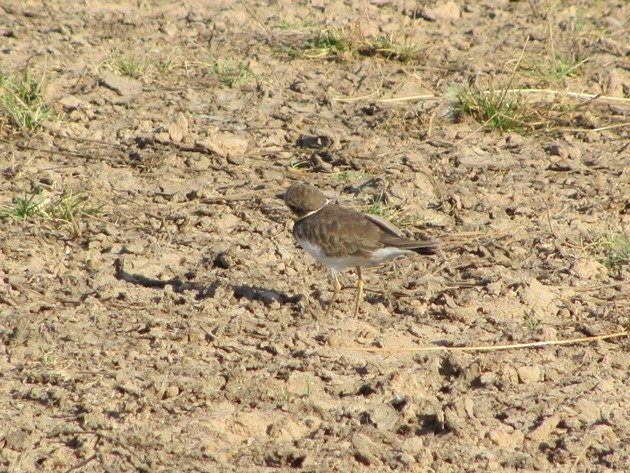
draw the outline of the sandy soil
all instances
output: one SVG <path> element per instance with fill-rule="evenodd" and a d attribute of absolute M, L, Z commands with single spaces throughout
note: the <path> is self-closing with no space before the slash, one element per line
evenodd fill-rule
<path fill-rule="evenodd" d="M 515 66 L 572 50 L 589 58 L 575 73 L 556 82 L 519 72 L 512 87 L 543 88 L 629 98 L 630 90 L 628 2 L 512 2 L 304 1 L 283 7 L 285 2 L 235 1 L 50 2 L 9 0 L 0 4 L 2 70 L 9 75 L 25 67 L 44 76 L 45 97 L 58 116 L 35 131 L 19 132 L 0 118 L 0 205 L 10 206 L 12 197 L 35 194 L 42 199 L 70 191 L 105 205 L 98 215 L 80 217 L 73 225 L 42 218 L 0 220 L 0 471 L 21 471 L 264 471 L 275 469 L 326 472 L 383 471 L 529 471 L 618 472 L 630 463 L 630 364 L 628 337 L 566 346 L 481 352 L 365 352 L 355 348 L 403 348 L 558 340 L 619 331 L 629 323 L 628 264 L 611 264 L 600 236 L 629 230 L 628 102 L 600 101 L 585 105 L 562 126 L 520 133 L 484 130 L 471 117 L 451 118 L 445 94 L 471 83 L 506 83 Z M 428 233 L 441 240 L 440 256 L 410 258 L 365 271 L 367 295 L 357 319 L 350 317 L 355 275 L 343 275 L 344 290 L 330 319 L 321 316 L 332 287 L 327 274 L 292 241 L 290 212 L 273 196 L 297 180 L 309 181 L 343 204 L 362 209 L 383 195 L 408 235 Z M 407 64 L 381 55 L 346 54 L 338 59 L 291 57 L 288 51 L 328 27 L 360 38 L 389 35 L 420 45 L 417 59 Z M 135 79 L 111 69 L 115 57 L 135 57 L 147 62 Z M 215 59 L 252 70 L 230 86 L 212 65 Z M 434 94 L 435 100 L 380 100 Z"/>

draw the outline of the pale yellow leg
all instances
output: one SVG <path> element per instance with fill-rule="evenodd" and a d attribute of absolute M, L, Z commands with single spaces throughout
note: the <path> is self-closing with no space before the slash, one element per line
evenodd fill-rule
<path fill-rule="evenodd" d="M 331 313 L 334 303 L 335 303 L 339 293 L 341 289 L 341 286 L 337 277 L 336 273 L 333 274 L 334 289 L 333 294 L 327 306 L 326 310 L 324 314 L 325 317 L 329 317 Z"/>
<path fill-rule="evenodd" d="M 359 305 L 362 300 L 364 283 L 362 277 L 362 275 L 360 267 L 356 268 L 358 278 L 357 285 L 357 290 L 354 309 L 354 317 L 356 318 L 358 314 Z"/>

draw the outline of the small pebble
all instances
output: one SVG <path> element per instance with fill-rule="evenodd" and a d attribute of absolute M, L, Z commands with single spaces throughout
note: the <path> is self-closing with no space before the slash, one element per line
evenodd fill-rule
<path fill-rule="evenodd" d="M 172 385 L 166 389 L 166 390 L 164 394 L 164 399 L 170 399 L 175 397 L 179 395 L 180 391 L 178 386 Z"/>

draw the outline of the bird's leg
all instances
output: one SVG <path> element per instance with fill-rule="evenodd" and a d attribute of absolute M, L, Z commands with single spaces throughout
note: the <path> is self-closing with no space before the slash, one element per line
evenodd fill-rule
<path fill-rule="evenodd" d="M 333 294 L 327 306 L 326 310 L 324 314 L 325 317 L 329 317 L 331 313 L 334 304 L 336 300 L 341 289 L 341 286 L 338 279 L 336 271 L 331 274 L 333 275 L 334 289 Z"/>
<path fill-rule="evenodd" d="M 354 310 L 354 314 L 355 318 L 357 317 L 358 313 L 359 305 L 362 299 L 364 283 L 362 277 L 361 269 L 360 267 L 356 267 L 357 274 L 358 278 L 357 285 L 357 290 L 355 303 Z"/>

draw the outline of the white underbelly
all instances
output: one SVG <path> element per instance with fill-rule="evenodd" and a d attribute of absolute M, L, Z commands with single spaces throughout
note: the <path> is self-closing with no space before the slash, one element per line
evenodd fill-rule
<path fill-rule="evenodd" d="M 318 261 L 326 266 L 333 272 L 340 272 L 348 268 L 353 268 L 359 266 L 373 266 L 405 254 L 411 253 L 411 251 L 392 247 L 383 248 L 376 250 L 373 254 L 373 258 L 369 259 L 354 256 L 342 257 L 330 257 L 326 256 L 320 247 L 306 240 L 298 239 L 298 242 L 303 249 Z"/>

